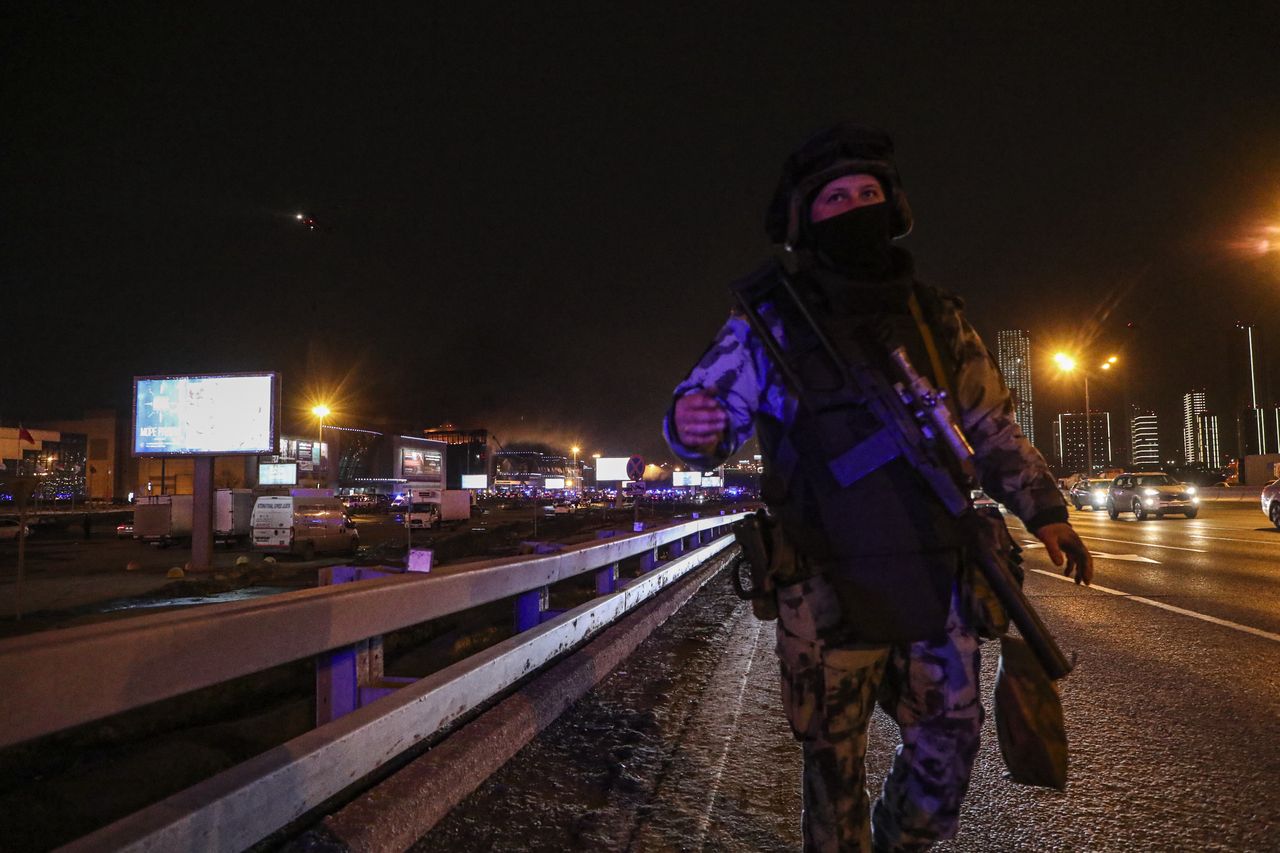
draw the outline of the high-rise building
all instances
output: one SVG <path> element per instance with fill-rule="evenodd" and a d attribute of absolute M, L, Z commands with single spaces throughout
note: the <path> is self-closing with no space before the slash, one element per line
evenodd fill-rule
<path fill-rule="evenodd" d="M 1267 454 L 1280 452 L 1280 407 L 1261 407 L 1257 408 L 1247 407 L 1241 412 L 1240 420 L 1241 455 Z"/>
<path fill-rule="evenodd" d="M 1001 330 L 997 336 L 997 358 L 1000 369 L 1014 396 L 1015 406 L 1015 419 L 1029 441 L 1035 444 L 1032 388 L 1030 366 L 1030 336 L 1025 330 Z"/>
<path fill-rule="evenodd" d="M 1058 415 L 1053 423 L 1053 439 L 1056 456 L 1062 469 L 1068 472 L 1088 472 L 1090 457 L 1095 469 L 1109 464 L 1113 457 L 1110 414 L 1106 412 L 1092 411 L 1087 422 L 1084 413 L 1063 413 Z M 1088 451 L 1091 440 L 1092 452 Z"/>
<path fill-rule="evenodd" d="M 1148 412 L 1132 415 L 1130 426 L 1131 448 L 1131 462 L 1134 467 L 1145 466 L 1156 466 L 1160 464 L 1159 442 L 1157 417 L 1154 412 Z"/>
<path fill-rule="evenodd" d="M 1207 410 L 1205 390 L 1194 390 L 1184 394 L 1183 401 L 1184 416 L 1183 429 L 1184 459 L 1189 464 L 1193 464 L 1203 455 L 1201 449 L 1203 442 L 1200 432 L 1199 416 Z"/>
<path fill-rule="evenodd" d="M 1216 414 L 1202 412 L 1196 417 L 1198 444 L 1194 461 L 1209 467 L 1216 467 L 1222 464 L 1222 460 L 1219 437 L 1218 418 Z"/>

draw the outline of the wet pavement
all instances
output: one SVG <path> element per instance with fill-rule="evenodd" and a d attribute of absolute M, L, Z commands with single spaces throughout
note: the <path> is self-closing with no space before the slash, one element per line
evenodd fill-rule
<path fill-rule="evenodd" d="M 1280 638 L 1273 634 L 1280 581 L 1280 539 L 1244 507 L 1207 511 L 1194 521 L 1126 522 L 1072 513 L 1092 548 L 1111 555 L 1098 560 L 1097 584 L 1112 591 L 1090 590 L 1054 579 L 1042 550 L 1029 550 L 1027 592 L 1066 650 L 1079 652 L 1079 664 L 1062 688 L 1073 760 L 1065 794 L 1006 783 L 989 714 L 959 837 L 935 849 L 958 851 L 1280 850 Z M 630 659 L 488 781 L 414 849 L 423 850 L 799 850 L 800 754 L 780 713 L 771 624 L 760 624 L 730 592 L 724 575 L 713 580 Z M 892 722 L 879 711 L 872 720 L 868 767 L 873 790 L 883 781 L 898 736 Z M 997 648 L 988 644 L 983 663 L 984 695 L 989 710 Z M 1196 615 L 1162 609 L 1164 603 Z"/>

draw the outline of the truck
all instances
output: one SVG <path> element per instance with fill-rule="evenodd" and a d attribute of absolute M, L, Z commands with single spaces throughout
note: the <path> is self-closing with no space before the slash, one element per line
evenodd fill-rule
<path fill-rule="evenodd" d="M 176 543 L 189 543 L 192 537 L 193 515 L 193 495 L 160 495 L 140 498 L 134 509 L 134 539 L 163 546 Z M 254 498 L 252 491 L 247 489 L 218 489 L 214 496 L 213 539 L 222 542 L 245 542 L 249 539 Z"/>
<path fill-rule="evenodd" d="M 255 501 L 253 491 L 249 489 L 220 489 L 215 492 L 213 534 L 215 541 L 242 544 L 249 541 L 251 530 L 251 519 Z"/>
<path fill-rule="evenodd" d="M 158 545 L 162 547 L 179 542 L 189 542 L 192 534 L 192 495 L 159 495 L 140 497 L 134 509 L 134 537 L 140 541 Z"/>
<path fill-rule="evenodd" d="M 470 490 L 443 490 L 441 494 L 440 509 L 441 520 L 446 521 L 470 519 L 472 494 Z"/>

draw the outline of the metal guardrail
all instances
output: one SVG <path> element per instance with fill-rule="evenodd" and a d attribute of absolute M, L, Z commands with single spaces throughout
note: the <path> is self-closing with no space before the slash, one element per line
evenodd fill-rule
<path fill-rule="evenodd" d="M 745 513 L 715 516 L 569 548 L 558 553 L 487 561 L 427 575 L 402 575 L 301 591 L 253 601 L 227 603 L 14 638 L 0 644 L 0 746 L 16 743 L 313 655 L 357 648 L 384 634 L 483 604 L 515 597 L 528 630 L 426 678 L 372 692 L 346 713 L 288 742 L 70 844 L 67 849 L 193 849 L 240 850 L 284 826 L 602 628 L 730 544 L 727 527 Z M 579 607 L 544 621 L 545 590 L 550 584 L 595 571 L 600 596 Z M 620 560 L 639 557 L 643 573 L 615 592 L 610 588 Z M 656 562 L 660 547 L 667 547 L 669 559 Z"/>

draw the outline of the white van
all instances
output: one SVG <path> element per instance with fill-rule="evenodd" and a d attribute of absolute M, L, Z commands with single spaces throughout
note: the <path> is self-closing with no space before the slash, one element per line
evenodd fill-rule
<path fill-rule="evenodd" d="M 252 544 L 255 551 L 298 554 L 308 559 L 319 553 L 339 553 L 354 554 L 360 538 L 354 524 L 346 515 L 344 506 L 339 499 L 330 497 L 261 496 L 256 499 L 252 515 Z"/>

